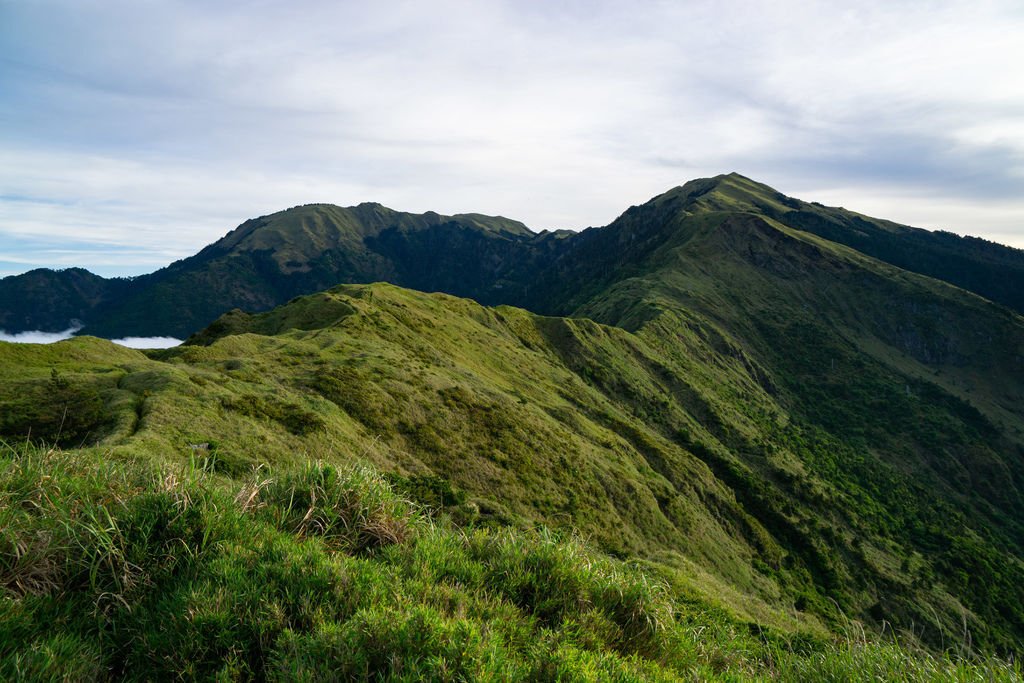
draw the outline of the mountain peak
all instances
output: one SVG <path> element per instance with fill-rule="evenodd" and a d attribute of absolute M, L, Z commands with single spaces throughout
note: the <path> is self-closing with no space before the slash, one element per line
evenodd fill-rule
<path fill-rule="evenodd" d="M 660 205 L 669 202 L 681 202 L 687 211 L 693 213 L 725 211 L 753 212 L 774 216 L 801 207 L 803 202 L 786 196 L 769 186 L 751 179 L 736 172 L 693 180 L 674 188 L 652 199 L 650 203 Z"/>

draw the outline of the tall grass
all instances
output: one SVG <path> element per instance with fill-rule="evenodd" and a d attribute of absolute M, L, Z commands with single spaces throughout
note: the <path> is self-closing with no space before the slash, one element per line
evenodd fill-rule
<path fill-rule="evenodd" d="M 675 594 L 669 586 L 632 565 L 593 552 L 579 539 L 546 531 L 458 529 L 433 520 L 394 492 L 385 478 L 369 467 L 336 468 L 316 461 L 284 471 L 258 470 L 242 482 L 193 467 L 175 471 L 140 463 L 114 461 L 96 451 L 65 452 L 25 446 L 5 446 L 0 457 L 0 680 L 368 680 L 596 680 L 1022 680 L 1019 666 L 993 660 L 966 662 L 861 639 L 832 643 L 765 632 Z"/>

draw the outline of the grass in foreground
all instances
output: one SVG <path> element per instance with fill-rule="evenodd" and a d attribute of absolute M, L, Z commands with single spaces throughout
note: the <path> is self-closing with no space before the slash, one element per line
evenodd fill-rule
<path fill-rule="evenodd" d="M 993 660 L 968 663 L 861 640 L 833 643 L 766 632 L 680 594 L 633 566 L 595 553 L 577 540 L 541 531 L 459 529 L 400 498 L 382 476 L 366 466 L 340 469 L 314 462 L 283 472 L 256 471 L 243 482 L 193 469 L 177 472 L 108 459 L 96 451 L 55 451 L 23 446 L 0 451 L 0 680 L 200 679 L 325 681 L 342 679 L 495 680 L 1022 680 L 1020 666 Z"/>

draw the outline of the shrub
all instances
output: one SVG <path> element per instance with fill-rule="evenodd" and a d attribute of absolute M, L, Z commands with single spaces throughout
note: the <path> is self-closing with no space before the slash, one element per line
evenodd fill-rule
<path fill-rule="evenodd" d="M 332 546 L 358 553 L 405 541 L 413 535 L 418 517 L 409 503 L 396 496 L 385 479 L 368 467 L 353 467 L 343 470 L 319 462 L 309 464 L 298 472 L 287 474 L 267 486 L 259 496 L 268 506 L 261 511 L 279 529 L 302 536 L 320 536 Z"/>

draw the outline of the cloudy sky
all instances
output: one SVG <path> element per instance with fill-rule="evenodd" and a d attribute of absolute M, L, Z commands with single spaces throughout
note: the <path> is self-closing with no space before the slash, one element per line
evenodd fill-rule
<path fill-rule="evenodd" d="M 378 201 L 399 210 L 504 214 L 537 229 L 605 225 L 629 206 L 691 179 L 736 170 L 789 194 L 924 227 L 949 229 L 1024 247 L 1024 5 L 1020 2 L 730 2 L 611 2 L 566 0 L 505 2 L 350 2 L 335 0 L 0 0 L 0 276 L 36 267 L 81 265 L 105 275 L 144 273 L 192 253 L 250 217 L 305 203 Z"/>

